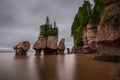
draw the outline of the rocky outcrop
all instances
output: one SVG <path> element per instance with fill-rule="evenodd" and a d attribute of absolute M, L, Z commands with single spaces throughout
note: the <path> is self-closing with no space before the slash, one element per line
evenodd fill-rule
<path fill-rule="evenodd" d="M 82 46 L 73 45 L 75 46 L 72 47 L 72 51 L 70 52 L 75 53 L 77 54 L 82 53 Z"/>
<path fill-rule="evenodd" d="M 38 40 L 34 43 L 33 48 L 36 52 L 37 55 L 40 55 L 41 51 L 42 50 L 46 48 L 47 40 L 46 42 L 46 37 L 42 35 L 41 34 L 38 38 Z"/>
<path fill-rule="evenodd" d="M 66 39 L 62 38 L 59 43 L 58 48 L 58 53 L 64 53 L 65 47 L 65 40 Z"/>
<path fill-rule="evenodd" d="M 51 35 L 46 38 L 47 40 L 46 41 L 47 43 L 45 48 L 44 49 L 44 54 L 52 54 L 57 53 L 57 48 L 58 36 L 57 35 L 53 36 L 54 35 Z"/>
<path fill-rule="evenodd" d="M 30 42 L 28 41 L 23 41 L 19 43 L 13 47 L 14 51 L 15 49 L 16 55 L 26 55 L 28 50 L 30 49 Z"/>
<path fill-rule="evenodd" d="M 67 48 L 67 54 L 68 54 L 72 53 L 70 52 L 70 48 Z"/>
<path fill-rule="evenodd" d="M 46 36 L 40 35 L 37 41 L 34 43 L 33 48 L 36 52 L 37 55 L 39 55 L 43 49 L 45 55 L 46 54 L 52 53 L 52 52 L 57 50 L 57 45 L 58 37 L 56 36 Z"/>
<path fill-rule="evenodd" d="M 97 48 L 97 54 L 98 52 L 101 56 L 101 54 L 116 55 L 120 55 L 120 0 L 115 0 L 114 3 L 109 4 L 108 6 L 107 4 L 102 13 L 102 14 L 100 22 L 98 28 L 96 41 L 97 45 L 96 44 Z"/>
<path fill-rule="evenodd" d="M 48 36 L 47 39 L 47 47 L 51 49 L 57 49 L 57 47 L 58 37 L 56 36 Z"/>

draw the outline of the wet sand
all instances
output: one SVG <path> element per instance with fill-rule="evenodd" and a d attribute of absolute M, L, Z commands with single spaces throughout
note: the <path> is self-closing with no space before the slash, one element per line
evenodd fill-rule
<path fill-rule="evenodd" d="M 116 64 L 116 68 L 117 68 L 115 72 L 115 78 L 116 76 L 117 80 L 120 80 L 120 63 L 118 64 Z"/>
<path fill-rule="evenodd" d="M 93 61 L 92 59 L 93 55 L 77 54 L 56 55 L 48 55 L 42 56 L 44 55 L 38 56 L 34 56 L 34 53 L 28 53 L 28 55 L 26 56 L 15 56 L 14 53 L 0 53 L 0 80 L 120 80 L 116 77 L 120 76 L 116 73 L 120 72 L 120 68 L 119 63 L 102 62 L 98 61 Z"/>
<path fill-rule="evenodd" d="M 78 67 L 81 67 L 77 69 L 82 73 L 79 75 L 83 75 L 81 76 L 78 75 L 80 79 L 85 80 L 117 80 L 116 75 L 117 67 L 115 66 L 119 64 L 117 63 L 118 64 L 107 62 L 93 61 L 92 59 L 94 55 L 88 55 L 80 54 L 82 55 L 78 57 L 78 60 L 81 61 L 81 65 L 78 65 Z"/>

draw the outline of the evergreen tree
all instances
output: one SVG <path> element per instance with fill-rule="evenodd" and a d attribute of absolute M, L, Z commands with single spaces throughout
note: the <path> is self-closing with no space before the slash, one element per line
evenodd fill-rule
<path fill-rule="evenodd" d="M 94 6 L 92 16 L 91 18 L 92 22 L 96 23 L 97 25 L 99 23 L 102 10 L 104 5 L 107 0 L 94 0 Z"/>
<path fill-rule="evenodd" d="M 90 6 L 92 6 L 89 1 L 85 0 L 82 6 L 80 7 L 79 8 L 78 12 L 75 17 L 71 28 L 71 34 L 72 36 L 76 36 L 75 40 L 75 44 L 78 45 L 82 45 L 82 39 L 80 35 L 81 35 L 81 33 L 82 29 L 86 26 L 89 21 L 89 20 L 91 17 L 92 11 L 92 7 Z"/>
<path fill-rule="evenodd" d="M 46 19 L 46 23 L 40 26 L 40 34 L 45 36 L 54 35 L 58 35 L 58 29 L 56 25 L 56 22 L 54 22 L 54 27 L 52 27 L 52 22 L 50 26 L 50 21 L 48 16 Z"/>
<path fill-rule="evenodd" d="M 84 26 L 86 26 L 89 21 L 90 17 L 91 19 L 92 10 L 90 2 L 85 0 L 82 6 L 78 8 L 80 9 L 79 10 L 74 19 L 71 29 L 72 30 L 71 33 L 73 35 L 75 35 L 79 33 L 79 35 Z"/>

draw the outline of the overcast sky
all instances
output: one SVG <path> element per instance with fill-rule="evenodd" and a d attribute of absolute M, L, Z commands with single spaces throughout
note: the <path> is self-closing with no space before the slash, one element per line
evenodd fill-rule
<path fill-rule="evenodd" d="M 33 44 L 37 39 L 39 34 L 39 27 L 40 25 L 45 23 L 46 17 L 46 16 L 50 16 L 49 17 L 51 21 L 52 22 L 56 21 L 59 29 L 59 39 L 63 37 L 64 38 L 65 38 L 67 43 L 65 44 L 69 45 L 71 41 L 70 36 L 70 31 L 72 23 L 74 19 L 74 17 L 78 10 L 78 8 L 83 2 L 83 0 L 0 0 L 0 48 L 11 48 L 16 44 L 21 41 L 27 40 L 31 42 L 31 48 Z"/>

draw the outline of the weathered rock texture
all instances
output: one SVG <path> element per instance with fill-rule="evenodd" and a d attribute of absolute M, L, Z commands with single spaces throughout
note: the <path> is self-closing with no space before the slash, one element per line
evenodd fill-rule
<path fill-rule="evenodd" d="M 74 53 L 94 53 L 96 50 L 95 45 L 96 33 L 96 29 L 92 23 L 87 23 L 89 24 L 85 27 L 84 28 L 82 31 L 81 35 L 82 37 L 83 46 L 79 46 L 75 45 L 73 46 L 72 51 Z M 75 37 L 74 38 L 75 40 Z M 74 42 L 74 44 L 75 44 L 75 43 Z"/>
<path fill-rule="evenodd" d="M 49 36 L 45 39 L 47 39 L 46 42 L 47 40 L 46 48 L 44 48 L 44 53 L 47 54 L 52 54 L 57 53 L 57 48 L 58 36 L 57 35 L 53 36 L 51 36 L 53 35 Z"/>
<path fill-rule="evenodd" d="M 82 38 L 83 44 L 84 44 L 82 48 L 84 49 L 82 49 L 83 53 L 91 53 L 95 51 L 96 50 L 95 47 L 95 42 L 96 34 L 96 30 L 92 23 L 88 23 L 87 28 L 86 26 L 83 30 Z"/>
<path fill-rule="evenodd" d="M 101 56 L 101 54 L 116 55 L 120 55 L 120 0 L 113 0 L 113 2 L 109 2 L 108 0 L 108 2 L 104 9 L 102 13 L 101 19 L 98 27 L 96 42 L 97 44 L 97 54 L 98 52 Z"/>
<path fill-rule="evenodd" d="M 93 25 L 89 23 L 87 26 L 87 34 L 86 32 L 87 36 L 87 41 L 89 46 L 92 47 L 94 46 L 94 44 L 96 36 L 96 30 Z"/>
<path fill-rule="evenodd" d="M 57 49 L 57 47 L 58 37 L 56 36 L 48 36 L 47 39 L 47 47 L 51 49 Z"/>
<path fill-rule="evenodd" d="M 47 40 L 46 42 L 46 37 L 42 35 L 41 34 L 38 38 L 38 40 L 34 43 L 33 48 L 35 50 L 37 55 L 38 55 L 42 52 L 40 51 L 46 48 Z"/>
<path fill-rule="evenodd" d="M 64 53 L 65 47 L 65 40 L 66 39 L 62 38 L 59 43 L 58 48 L 58 53 Z"/>
<path fill-rule="evenodd" d="M 29 41 L 23 41 L 19 43 L 13 47 L 16 53 L 16 55 L 26 55 L 28 50 L 30 49 L 30 45 Z"/>
<path fill-rule="evenodd" d="M 35 49 L 37 55 L 38 53 L 38 56 L 41 52 L 41 50 L 43 50 L 45 55 L 46 54 L 52 53 L 57 51 L 57 47 L 58 37 L 57 36 L 53 36 L 49 35 L 51 36 L 46 36 L 40 35 L 37 41 L 34 43 L 33 48 L 34 49 Z"/>

